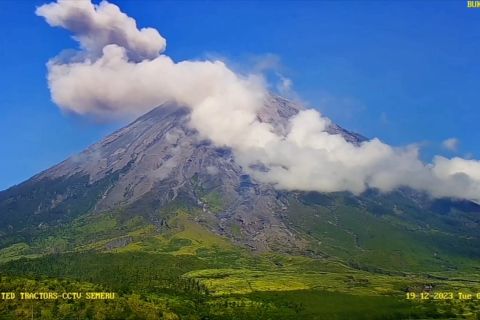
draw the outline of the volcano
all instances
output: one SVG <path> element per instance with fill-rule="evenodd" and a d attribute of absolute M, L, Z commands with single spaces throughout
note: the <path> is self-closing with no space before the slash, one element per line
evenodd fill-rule
<path fill-rule="evenodd" d="M 268 250 L 271 245 L 295 247 L 302 243 L 284 223 L 282 216 L 289 205 L 287 198 L 271 186 L 253 181 L 236 162 L 230 149 L 217 147 L 208 141 L 200 139 L 198 133 L 189 126 L 189 110 L 177 105 L 161 105 L 82 152 L 43 172 L 24 183 L 2 193 L 2 225 L 5 231 L 13 232 L 26 227 L 46 229 L 51 225 L 67 222 L 73 217 L 87 213 L 98 213 L 122 210 L 131 215 L 142 215 L 159 228 L 167 222 L 160 212 L 174 203 L 201 210 L 207 217 L 215 233 L 226 236 L 257 250 Z M 272 96 L 267 101 L 264 108 L 258 116 L 261 121 L 271 123 L 280 132 L 285 132 L 288 119 L 302 110 L 301 106 L 277 96 Z M 334 125 L 329 128 L 330 133 L 343 135 L 349 142 L 358 143 L 365 138 Z M 235 236 L 231 231 L 234 225 L 242 231 Z"/>
<path fill-rule="evenodd" d="M 403 292 L 452 286 L 467 290 L 478 281 L 480 206 L 472 202 L 445 198 L 437 199 L 405 187 L 385 194 L 371 189 L 358 196 L 348 192 L 326 193 L 282 190 L 256 180 L 235 160 L 235 152 L 204 139 L 190 125 L 189 109 L 173 104 L 165 104 L 156 108 L 82 152 L 27 180 L 0 193 L 0 279 L 7 290 L 24 291 L 26 282 L 35 291 L 55 290 L 59 292 L 81 290 L 115 292 L 120 296 L 114 303 L 89 305 L 85 310 L 83 302 L 47 302 L 28 310 L 25 314 L 59 313 L 59 318 L 94 318 L 93 312 L 110 314 L 112 319 L 174 318 L 203 316 L 214 319 L 230 319 L 242 314 L 247 319 L 326 319 L 344 312 L 345 305 L 334 301 L 353 301 L 346 318 L 356 318 L 360 309 L 378 318 L 384 318 L 394 312 L 401 318 L 416 316 L 424 318 L 452 313 L 452 307 L 436 309 L 405 304 Z M 270 96 L 257 116 L 259 121 L 270 123 L 280 136 L 288 131 L 288 120 L 302 110 L 302 106 L 277 96 Z M 359 145 L 368 139 L 330 123 L 327 133 L 341 136 L 352 144 Z M 25 307 L 14 300 L 0 306 L 0 312 L 14 319 Z M 254 170 L 266 170 L 260 166 Z"/>
<path fill-rule="evenodd" d="M 374 252 L 395 253 L 394 257 L 381 262 L 377 267 L 399 267 L 393 262 L 400 259 L 407 269 L 413 265 L 435 263 L 443 256 L 450 258 L 458 243 L 468 256 L 477 255 L 478 227 L 479 206 L 471 202 L 446 199 L 434 200 L 423 194 L 403 188 L 387 194 L 370 190 L 359 196 L 345 192 L 327 193 L 284 191 L 254 180 L 235 160 L 232 150 L 216 146 L 199 135 L 189 124 L 189 110 L 180 106 L 167 103 L 156 108 L 82 152 L 16 186 L 0 193 L 0 227 L 2 231 L 2 246 L 7 247 L 19 242 L 30 244 L 38 238 L 86 217 L 112 216 L 122 223 L 134 219 L 154 227 L 156 233 L 161 234 L 171 229 L 171 221 L 180 211 L 188 213 L 192 222 L 240 247 L 262 252 L 269 251 L 321 257 L 334 255 L 343 258 L 359 257 L 363 263 Z M 270 123 L 279 134 L 286 133 L 288 120 L 302 110 L 302 106 L 277 96 L 270 96 L 258 116 L 259 121 Z M 331 134 L 338 134 L 353 144 L 359 144 L 367 138 L 333 124 L 326 130 Z M 428 253 L 412 263 L 403 258 L 412 254 L 403 248 L 409 245 Z M 102 250 L 130 245 L 134 239 L 128 236 L 126 241 L 117 241 L 119 233 L 115 232 L 113 243 Z M 106 233 L 88 241 L 108 240 L 111 235 Z M 441 268 L 448 268 L 455 264 L 441 260 Z M 455 242 L 447 246 L 443 243 L 455 237 Z M 71 243 L 66 247 L 76 249 L 79 243 Z M 435 234 L 430 230 L 440 230 L 442 237 Z M 371 239 L 386 240 L 383 244 Z M 395 242 L 390 241 L 393 234 Z"/>

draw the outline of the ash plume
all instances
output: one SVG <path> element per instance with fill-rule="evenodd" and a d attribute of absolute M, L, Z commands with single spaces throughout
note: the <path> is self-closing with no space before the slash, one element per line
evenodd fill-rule
<path fill-rule="evenodd" d="M 36 14 L 45 18 L 49 25 L 68 29 L 79 44 L 78 52 L 68 55 L 62 54 L 48 61 L 48 81 L 53 101 L 64 110 L 82 115 L 91 115 L 106 118 L 138 116 L 159 105 L 168 102 L 188 107 L 190 111 L 190 125 L 198 131 L 201 137 L 210 139 L 215 145 L 232 148 L 236 159 L 256 180 L 272 184 L 279 189 L 318 191 L 322 192 L 349 191 L 358 194 L 372 187 L 386 192 L 404 186 L 427 192 L 434 197 L 456 197 L 480 202 L 480 161 L 457 158 L 448 159 L 440 156 L 434 157 L 432 163 L 425 164 L 419 159 L 417 146 L 394 148 L 375 138 L 356 145 L 347 141 L 339 134 L 329 134 L 326 130 L 331 121 L 313 109 L 303 110 L 289 120 L 288 133 L 277 134 L 271 124 L 259 121 L 257 114 L 264 106 L 268 93 L 263 76 L 256 74 L 241 75 L 234 72 L 222 61 L 175 61 L 165 54 L 166 41 L 157 30 L 150 28 L 138 28 L 135 20 L 123 13 L 117 6 L 106 1 L 96 5 L 87 0 L 59 0 L 36 8 Z M 285 82 L 285 88 L 290 90 L 292 82 Z M 251 169 L 259 164 L 266 170 Z"/>

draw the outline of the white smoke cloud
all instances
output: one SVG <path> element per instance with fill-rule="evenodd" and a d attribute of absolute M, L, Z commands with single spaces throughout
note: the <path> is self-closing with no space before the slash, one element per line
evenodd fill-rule
<path fill-rule="evenodd" d="M 40 7 L 35 11 L 53 26 L 60 26 L 72 31 L 81 48 L 79 53 L 68 59 L 56 57 L 48 63 L 48 79 L 53 101 L 63 109 L 76 113 L 108 117 L 122 115 L 138 115 L 166 102 L 177 103 L 191 108 L 191 124 L 203 137 L 208 138 L 215 144 L 232 148 L 237 161 L 257 180 L 274 184 L 279 189 L 311 190 L 324 192 L 349 191 L 358 194 L 371 187 L 387 192 L 403 185 L 427 192 L 436 197 L 458 197 L 480 202 L 480 161 L 457 158 L 449 159 L 436 156 L 430 165 L 419 160 L 417 147 L 394 148 L 375 139 L 356 145 L 349 143 L 340 135 L 325 132 L 331 122 L 316 110 L 304 110 L 290 120 L 288 133 L 284 136 L 275 133 L 271 125 L 259 121 L 257 115 L 263 106 L 268 92 L 262 78 L 255 75 L 242 76 L 235 73 L 220 61 L 186 61 L 176 62 L 164 54 L 165 40 L 155 29 L 138 29 L 134 20 L 122 13 L 118 7 L 105 1 L 95 6 L 89 0 L 80 1 L 60 0 Z M 255 170 L 250 168 L 261 163 L 266 170 Z M 292 83 L 286 83 L 288 89 Z"/>
<path fill-rule="evenodd" d="M 458 150 L 458 148 L 460 141 L 456 138 L 451 138 L 444 140 L 442 143 L 443 148 L 444 148 L 447 150 L 454 152 Z"/>
<path fill-rule="evenodd" d="M 51 26 L 62 27 L 74 33 L 74 38 L 79 42 L 86 53 L 93 55 L 94 58 L 102 54 L 104 47 L 110 44 L 116 44 L 125 48 L 129 58 L 136 60 L 149 59 L 157 57 L 159 53 L 164 51 L 166 46 L 166 41 L 154 28 L 146 28 L 138 29 L 135 20 L 122 13 L 118 7 L 103 0 L 99 5 L 94 6 L 90 1 L 78 0 L 58 0 L 57 3 L 52 3 L 43 5 L 36 10 L 36 14 L 44 17 Z"/>
<path fill-rule="evenodd" d="M 357 146 L 347 142 L 341 135 L 334 135 L 324 132 L 330 121 L 313 110 L 307 110 L 300 113 L 291 120 L 291 129 L 285 138 L 274 140 L 262 148 L 251 148 L 248 154 L 237 153 L 240 162 L 244 164 L 256 161 L 265 165 L 270 171 L 251 171 L 252 175 L 262 181 L 272 183 L 282 189 L 331 192 L 338 191 L 349 191 L 359 194 L 369 188 L 376 188 L 385 192 L 404 186 L 427 192 L 435 197 L 449 197 L 464 198 L 479 202 L 480 198 L 480 162 L 455 158 L 450 160 L 439 156 L 435 157 L 432 164 L 424 164 L 418 158 L 418 147 L 393 148 L 376 139 L 364 142 Z"/>

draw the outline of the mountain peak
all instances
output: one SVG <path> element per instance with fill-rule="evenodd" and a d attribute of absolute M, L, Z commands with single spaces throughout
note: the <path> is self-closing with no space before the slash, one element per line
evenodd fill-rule
<path fill-rule="evenodd" d="M 282 197 L 282 193 L 271 186 L 254 181 L 236 161 L 230 149 L 216 146 L 209 141 L 200 138 L 198 132 L 189 125 L 189 109 L 173 104 L 166 104 L 157 107 L 78 154 L 43 172 L 20 186 L 31 184 L 69 184 L 67 188 L 60 189 L 35 201 L 35 215 L 26 219 L 44 225 L 52 222 L 48 218 L 55 212 L 54 218 L 61 222 L 73 212 L 67 204 L 75 204 L 85 198 L 83 210 L 99 213 L 118 209 L 133 210 L 153 221 L 161 221 L 156 216 L 165 208 L 179 199 L 203 212 L 209 222 L 209 227 L 217 233 L 226 235 L 257 249 L 266 249 L 272 245 L 302 247 L 302 240 L 295 237 L 283 223 L 281 217 L 287 205 L 287 200 Z M 279 135 L 287 135 L 289 119 L 305 108 L 301 105 L 274 95 L 267 97 L 264 106 L 257 115 L 261 122 L 270 123 Z M 351 133 L 333 124 L 328 129 L 329 133 L 340 134 L 353 143 L 360 143 L 363 137 Z M 233 224 L 241 226 L 241 235 L 233 235 L 231 229 Z"/>

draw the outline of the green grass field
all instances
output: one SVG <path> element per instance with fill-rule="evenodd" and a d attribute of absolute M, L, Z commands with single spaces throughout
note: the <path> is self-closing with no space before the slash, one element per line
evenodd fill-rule
<path fill-rule="evenodd" d="M 335 212 L 319 204 L 313 207 L 297 206 L 292 202 L 291 222 L 311 239 L 312 249 L 325 253 L 320 257 L 313 257 L 266 252 L 251 252 L 212 232 L 209 227 L 198 223 L 195 212 L 179 209 L 169 216 L 167 229 L 161 229 L 139 217 L 126 218 L 115 213 L 82 216 L 65 225 L 53 227 L 46 233 L 39 233 L 28 242 L 19 242 L 0 250 L 1 291 L 114 291 L 119 297 L 112 301 L 27 301 L 15 300 L 2 302 L 0 312 L 2 319 L 16 319 L 29 316 L 42 319 L 66 319 L 70 318 L 95 319 L 412 319 L 453 318 L 476 319 L 480 317 L 480 303 L 455 301 L 411 301 L 405 299 L 407 290 L 422 291 L 425 285 L 432 285 L 435 291 L 480 292 L 480 277 L 474 268 L 474 260 L 463 254 L 458 257 L 452 252 L 456 247 L 445 247 L 442 251 L 429 245 L 430 241 L 448 241 L 449 234 L 426 230 L 419 233 L 409 233 L 408 225 L 383 221 L 392 217 L 385 216 L 379 219 L 364 211 L 339 204 Z M 437 250 L 437 256 L 431 254 L 431 250 Z"/>

